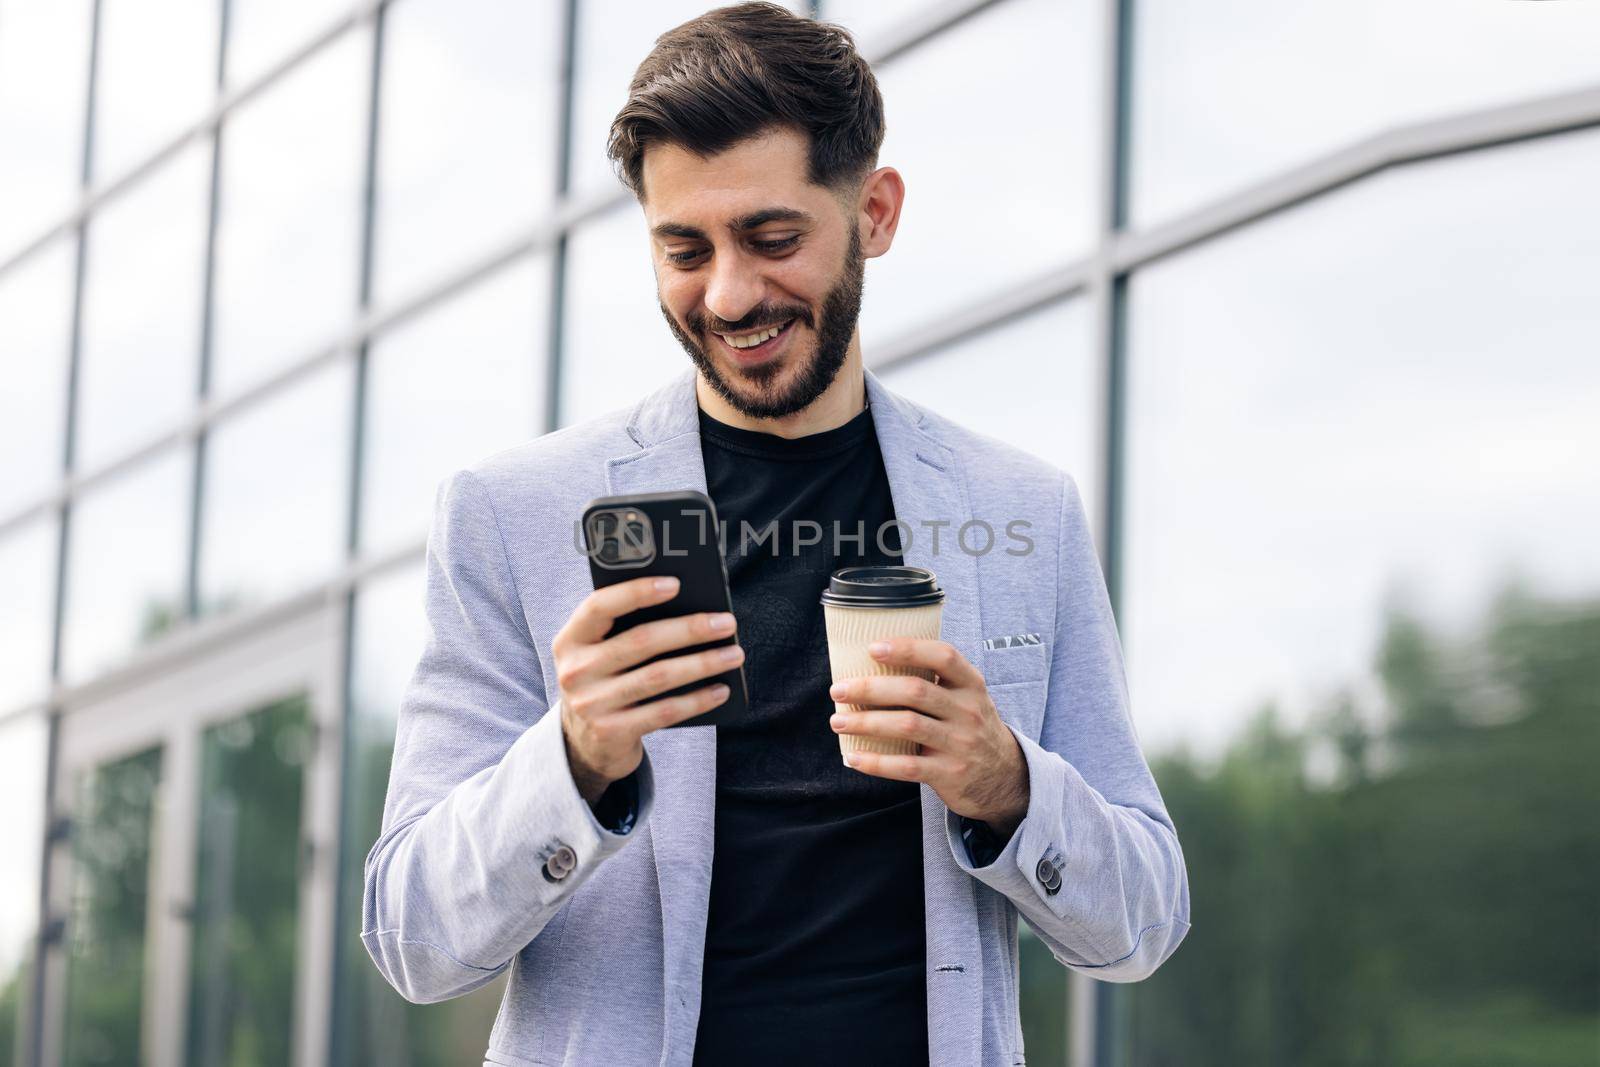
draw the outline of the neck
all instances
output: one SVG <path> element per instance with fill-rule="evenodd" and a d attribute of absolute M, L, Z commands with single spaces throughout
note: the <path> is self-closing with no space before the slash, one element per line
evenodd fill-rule
<path fill-rule="evenodd" d="M 696 393 L 700 408 L 712 417 L 728 425 L 791 439 L 822 432 L 844 425 L 865 409 L 866 399 L 864 372 L 858 344 L 852 341 L 850 352 L 830 386 L 810 404 L 801 410 L 780 418 L 754 418 L 740 412 L 712 390 L 702 375 L 696 374 Z"/>

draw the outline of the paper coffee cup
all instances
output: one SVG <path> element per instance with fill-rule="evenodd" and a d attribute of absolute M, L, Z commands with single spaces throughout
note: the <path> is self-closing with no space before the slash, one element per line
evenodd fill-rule
<path fill-rule="evenodd" d="M 893 637 L 939 638 L 944 594 L 931 570 L 899 565 L 847 567 L 834 572 L 821 598 L 824 609 L 832 681 L 875 675 L 915 675 L 933 682 L 937 678 L 932 670 L 892 667 L 873 659 L 867 647 L 876 640 Z M 841 756 L 857 751 L 890 754 L 920 754 L 920 745 L 913 741 L 839 733 Z M 888 708 L 866 707 L 836 702 L 836 710 L 871 714 Z"/>

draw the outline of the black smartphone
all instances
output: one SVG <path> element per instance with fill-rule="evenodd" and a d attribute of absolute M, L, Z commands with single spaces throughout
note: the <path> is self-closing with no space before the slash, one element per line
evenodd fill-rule
<path fill-rule="evenodd" d="M 731 612 L 731 598 L 714 505 L 703 493 L 689 490 L 597 498 L 586 505 L 581 524 L 594 587 L 598 589 L 644 576 L 671 576 L 680 579 L 679 591 L 672 599 L 627 613 L 615 621 L 608 637 L 637 625 L 659 619 L 702 612 Z M 673 726 L 720 725 L 742 716 L 749 705 L 742 663 L 724 672 L 667 690 L 649 699 L 680 694 L 720 682 L 729 685 L 730 695 L 721 705 Z M 672 650 L 643 661 L 648 662 L 736 643 L 736 634 Z"/>

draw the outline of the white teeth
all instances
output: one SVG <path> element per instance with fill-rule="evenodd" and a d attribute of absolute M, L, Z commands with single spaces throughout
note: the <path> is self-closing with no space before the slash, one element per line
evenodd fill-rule
<path fill-rule="evenodd" d="M 725 335 L 719 335 L 731 346 L 737 348 L 748 348 L 759 344 L 777 335 L 788 324 L 786 322 L 763 332 L 736 337 Z"/>

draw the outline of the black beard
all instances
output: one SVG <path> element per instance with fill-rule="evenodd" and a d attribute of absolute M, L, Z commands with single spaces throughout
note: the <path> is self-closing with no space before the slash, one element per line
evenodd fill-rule
<path fill-rule="evenodd" d="M 680 326 L 666 306 L 658 303 L 670 329 L 710 387 L 737 412 L 749 418 L 768 419 L 783 417 L 805 409 L 831 385 L 846 359 L 849 343 L 858 322 L 864 287 L 864 266 L 859 231 L 851 226 L 851 237 L 840 279 L 829 292 L 823 305 L 814 356 L 785 390 L 777 391 L 774 381 L 787 367 L 790 361 L 775 361 L 738 371 L 744 382 L 758 386 L 757 396 L 751 397 L 731 387 L 700 343 Z M 813 326 L 808 308 L 762 309 L 750 317 L 759 323 L 790 318 Z M 709 337 L 703 317 L 695 316 L 689 324 L 700 335 Z"/>

